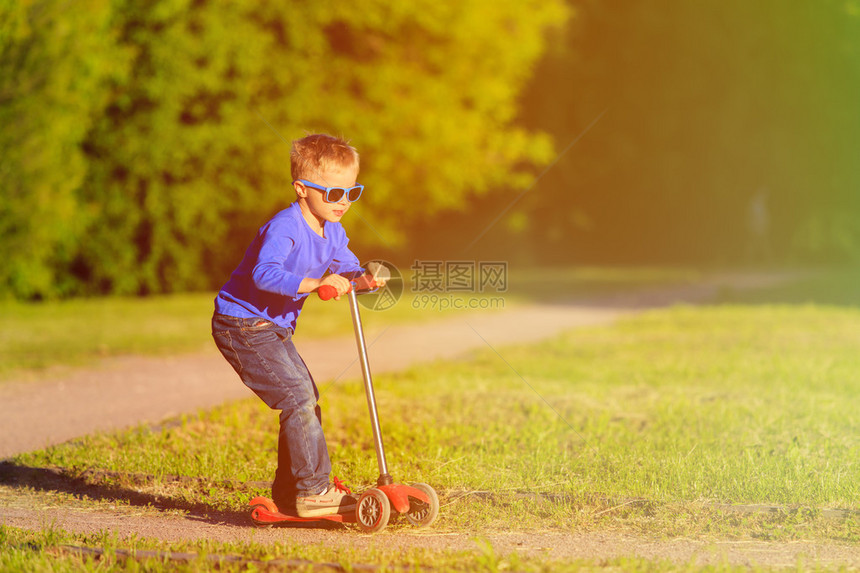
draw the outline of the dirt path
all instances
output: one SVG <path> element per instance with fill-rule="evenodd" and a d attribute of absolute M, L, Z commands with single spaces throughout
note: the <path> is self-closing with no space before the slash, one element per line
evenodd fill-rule
<path fill-rule="evenodd" d="M 92 433 L 163 419 L 251 395 L 215 351 L 168 358 L 123 357 L 106 361 L 98 367 L 74 371 L 59 379 L 41 382 L 13 383 L 0 386 L 0 459 Z M 462 356 L 475 348 L 537 341 L 578 326 L 607 323 L 619 317 L 657 306 L 706 300 L 723 288 L 748 288 L 766 286 L 784 277 L 723 276 L 699 283 L 659 289 L 597 301 L 523 307 L 496 313 L 475 313 L 420 325 L 399 325 L 368 335 L 374 373 L 396 370 L 423 361 Z M 403 529 L 374 536 L 361 535 L 356 529 L 338 530 L 294 528 L 254 529 L 237 517 L 185 516 L 153 510 L 53 507 L 34 511 L 29 496 L 4 479 L 0 481 L 0 524 L 36 530 L 50 525 L 70 532 L 91 533 L 107 530 L 115 531 L 120 538 L 136 536 L 167 540 L 253 541 L 260 543 L 290 542 L 349 547 L 408 548 L 475 551 L 481 549 L 474 532 L 467 533 Z M 801 563 L 860 567 L 860 546 L 803 542 L 708 541 L 638 537 L 610 532 L 497 532 L 484 535 L 497 554 L 541 555 L 556 559 L 603 559 L 626 556 L 685 563 L 794 567 Z M 330 341 L 296 342 L 318 381 L 360 375 L 351 357 L 335 362 L 327 359 Z M 352 337 L 336 342 L 342 348 L 354 346 Z"/>

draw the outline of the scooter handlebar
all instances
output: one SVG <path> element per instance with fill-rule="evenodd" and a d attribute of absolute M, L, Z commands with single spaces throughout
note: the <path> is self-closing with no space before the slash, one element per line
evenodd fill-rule
<path fill-rule="evenodd" d="M 318 295 L 321 300 L 326 301 L 331 299 L 337 296 L 337 289 L 330 285 L 321 285 L 317 291 Z"/>
<path fill-rule="evenodd" d="M 363 275 L 350 282 L 350 287 L 347 291 L 348 294 L 354 288 L 358 294 L 360 291 L 371 291 L 379 287 L 373 276 Z M 326 301 L 332 299 L 338 295 L 337 290 L 334 286 L 328 285 L 322 285 L 316 290 L 320 299 Z"/>

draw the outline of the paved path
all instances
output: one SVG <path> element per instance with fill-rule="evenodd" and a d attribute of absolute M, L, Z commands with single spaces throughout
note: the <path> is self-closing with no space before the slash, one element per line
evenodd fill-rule
<path fill-rule="evenodd" d="M 0 459 L 52 445 L 100 431 L 124 428 L 141 423 L 156 423 L 165 419 L 252 395 L 212 346 L 211 350 L 195 354 L 170 357 L 122 357 L 105 360 L 97 367 L 75 370 L 51 380 L 7 383 L 0 385 Z M 661 288 L 599 300 L 527 306 L 492 312 L 475 312 L 421 324 L 394 325 L 380 332 L 366 332 L 373 374 L 395 371 L 420 362 L 462 357 L 474 349 L 490 346 L 497 349 L 508 344 L 533 342 L 551 337 L 566 329 L 609 322 L 620 316 L 649 308 L 685 302 L 700 302 L 711 297 L 722 287 L 747 288 L 770 285 L 782 277 L 735 275 L 714 278 L 697 283 Z M 297 345 L 319 384 L 340 377 L 359 377 L 354 340 L 352 336 L 334 340 L 296 340 Z M 335 359 L 330 358 L 332 345 L 343 350 Z M 345 303 L 345 320 L 349 320 Z"/>

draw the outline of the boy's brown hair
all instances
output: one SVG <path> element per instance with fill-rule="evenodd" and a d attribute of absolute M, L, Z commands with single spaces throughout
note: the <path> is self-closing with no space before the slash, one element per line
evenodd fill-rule
<path fill-rule="evenodd" d="M 344 139 L 325 134 L 312 134 L 292 142 L 291 153 L 291 174 L 293 181 L 301 179 L 318 179 L 320 173 L 331 168 L 349 168 L 354 166 L 358 170 L 360 161 L 358 152 Z"/>

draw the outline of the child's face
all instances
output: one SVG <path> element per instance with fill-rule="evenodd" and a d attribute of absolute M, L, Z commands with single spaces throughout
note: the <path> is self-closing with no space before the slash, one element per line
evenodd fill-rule
<path fill-rule="evenodd" d="M 345 194 L 338 203 L 326 203 L 323 198 L 324 192 L 304 185 L 296 181 L 295 188 L 300 200 L 304 200 L 305 205 L 318 221 L 338 222 L 349 209 L 351 204 Z M 358 173 L 358 167 L 343 167 L 335 166 L 325 170 L 321 170 L 307 177 L 307 181 L 311 182 L 323 187 L 339 187 L 348 188 L 355 185 Z"/>

